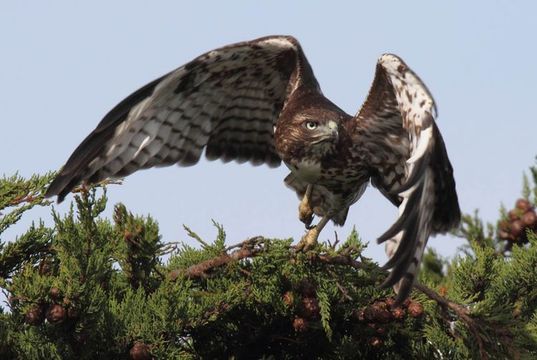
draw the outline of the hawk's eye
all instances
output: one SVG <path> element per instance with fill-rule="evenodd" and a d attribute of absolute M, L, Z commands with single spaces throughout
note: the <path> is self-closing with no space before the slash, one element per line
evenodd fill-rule
<path fill-rule="evenodd" d="M 306 122 L 305 123 L 305 127 L 309 130 L 313 130 L 317 128 L 318 126 L 318 122 L 312 121 L 308 121 Z"/>

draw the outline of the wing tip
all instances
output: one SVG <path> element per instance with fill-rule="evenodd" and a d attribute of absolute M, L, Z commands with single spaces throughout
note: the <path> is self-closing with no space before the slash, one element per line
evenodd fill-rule
<path fill-rule="evenodd" d="M 408 67 L 401 57 L 392 53 L 383 53 L 378 59 L 378 63 L 382 65 L 384 67 L 390 70 L 397 70 L 401 73 L 405 71 Z M 403 68 L 399 68 L 399 66 L 403 66 Z"/>
<path fill-rule="evenodd" d="M 410 295 L 414 286 L 415 281 L 415 277 L 413 275 L 411 277 L 407 277 L 407 275 L 411 275 L 411 274 L 406 274 L 399 282 L 396 286 L 397 286 L 397 295 L 395 299 L 395 301 L 393 305 L 395 307 L 401 306 Z"/>
<path fill-rule="evenodd" d="M 56 176 L 48 187 L 44 195 L 45 198 L 49 198 L 57 196 L 57 202 L 58 204 L 64 201 L 65 197 L 81 182 L 81 177 L 77 176 L 73 176 L 64 171 Z"/>
<path fill-rule="evenodd" d="M 391 308 L 400 307 L 410 295 L 414 286 L 415 280 L 415 275 L 411 273 L 407 272 L 398 276 L 394 276 L 393 277 L 391 273 L 378 288 L 385 289 L 391 287 L 393 287 L 397 295 L 396 296 L 395 301 Z"/>
<path fill-rule="evenodd" d="M 378 64 L 382 66 L 391 76 L 401 77 L 406 77 L 407 74 L 422 88 L 431 101 L 431 113 L 434 118 L 438 117 L 438 109 L 431 92 L 425 84 L 421 79 L 405 62 L 401 57 L 392 53 L 385 53 L 380 56 L 378 60 Z"/>
<path fill-rule="evenodd" d="M 286 48 L 292 48 L 296 50 L 300 47 L 300 43 L 294 36 L 290 35 L 286 35 L 280 34 L 282 35 L 271 35 L 258 38 L 247 42 L 251 44 L 258 44 L 263 43 L 268 44 L 272 44 Z"/>

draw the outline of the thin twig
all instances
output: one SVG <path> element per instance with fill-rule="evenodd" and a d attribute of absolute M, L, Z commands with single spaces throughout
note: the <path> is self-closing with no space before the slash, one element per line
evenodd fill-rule
<path fill-rule="evenodd" d="M 264 242 L 267 240 L 262 236 L 255 236 L 243 241 L 229 246 L 224 249 L 226 252 L 233 249 L 238 248 L 242 248 L 246 246 L 250 246 L 250 247 Z"/>
<path fill-rule="evenodd" d="M 334 232 L 335 238 L 334 243 L 331 243 L 329 239 L 328 241 L 329 247 L 333 250 L 335 250 L 337 245 L 338 245 L 339 241 L 338 235 L 337 231 L 334 230 Z"/>
<path fill-rule="evenodd" d="M 301 342 L 301 341 L 288 337 L 276 335 L 273 335 L 272 338 L 274 340 L 281 340 L 289 342 L 296 344 L 300 344 Z"/>
<path fill-rule="evenodd" d="M 204 241 L 201 237 L 194 232 L 187 226 L 183 224 L 183 227 L 185 231 L 186 231 L 188 236 L 199 242 L 203 247 L 208 248 L 209 246 L 209 244 Z"/>
<path fill-rule="evenodd" d="M 179 246 L 183 244 L 183 242 L 167 242 L 160 247 L 158 253 L 159 256 L 166 255 L 175 251 L 179 248 Z"/>
<path fill-rule="evenodd" d="M 314 261 L 327 264 L 342 265 L 350 266 L 356 269 L 363 269 L 363 264 L 355 259 L 348 255 L 338 255 L 332 256 L 325 254 L 314 254 L 309 258 Z"/>
<path fill-rule="evenodd" d="M 328 269 L 328 271 L 333 277 L 336 285 L 342 294 L 345 299 L 348 300 L 353 301 L 353 298 L 348 294 L 348 290 L 343 287 L 339 282 L 337 279 L 337 276 L 332 270 Z"/>

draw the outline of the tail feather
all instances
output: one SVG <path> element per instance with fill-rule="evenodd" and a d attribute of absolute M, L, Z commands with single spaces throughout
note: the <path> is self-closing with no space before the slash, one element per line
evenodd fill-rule
<path fill-rule="evenodd" d="M 396 235 L 387 240 L 386 250 L 389 260 L 383 268 L 392 268 L 391 272 L 382 285 L 383 288 L 393 286 L 397 294 L 396 305 L 400 304 L 409 296 L 419 271 L 419 267 L 428 238 L 432 234 L 434 210 L 436 204 L 434 174 L 433 170 L 429 167 L 419 182 L 403 193 L 403 201 L 399 207 L 400 217 L 406 220 L 396 222 L 399 226 L 389 230 L 390 234 L 397 231 Z"/>

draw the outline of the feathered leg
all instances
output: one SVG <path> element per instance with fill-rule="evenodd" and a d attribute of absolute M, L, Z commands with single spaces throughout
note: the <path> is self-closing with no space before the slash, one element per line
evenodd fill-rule
<path fill-rule="evenodd" d="M 311 223 L 313 220 L 313 211 L 310 204 L 310 200 L 313 188 L 313 185 L 308 185 L 305 193 L 299 205 L 299 220 L 305 224 L 306 229 L 312 229 Z"/>

